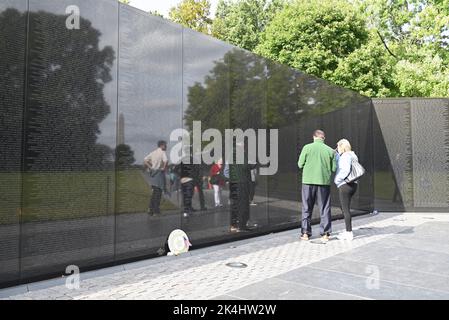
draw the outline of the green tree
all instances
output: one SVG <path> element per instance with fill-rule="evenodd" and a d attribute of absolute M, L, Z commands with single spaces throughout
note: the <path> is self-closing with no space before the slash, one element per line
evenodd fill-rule
<path fill-rule="evenodd" d="M 372 31 L 376 33 L 387 53 L 396 60 L 390 62 L 393 69 L 393 81 L 398 89 L 397 96 L 430 96 L 449 97 L 449 91 L 449 49 L 449 0 L 400 0 L 396 1 L 374 0 L 359 0 L 358 4 L 361 12 L 365 14 L 368 24 Z"/>
<path fill-rule="evenodd" d="M 278 11 L 285 5 L 286 0 L 242 0 L 238 1 L 226 0 L 221 0 L 218 4 L 216 15 L 212 27 L 212 32 L 213 36 L 222 40 L 233 44 L 239 47 L 252 51 L 256 48 L 260 41 L 260 36 L 267 26 L 275 16 Z"/>
<path fill-rule="evenodd" d="M 160 13 L 156 10 L 150 10 L 149 13 L 150 15 L 157 16 L 163 18 L 164 18 L 163 14 Z"/>
<path fill-rule="evenodd" d="M 384 97 L 395 96 L 399 93 L 393 78 L 394 68 L 396 60 L 390 55 L 386 51 L 383 47 L 382 42 L 374 35 L 372 40 L 362 46 L 354 51 L 346 57 L 340 60 L 339 65 L 329 78 L 335 84 L 357 91 L 362 94 L 371 97 Z"/>
<path fill-rule="evenodd" d="M 183 0 L 175 7 L 171 8 L 169 15 L 170 19 L 175 22 L 180 24 L 186 27 L 203 33 L 209 34 L 212 21 L 209 16 L 210 14 L 210 9 L 211 5 L 209 0 Z"/>
<path fill-rule="evenodd" d="M 436 54 L 430 50 L 420 49 L 416 59 L 403 59 L 397 62 L 394 71 L 394 80 L 399 89 L 400 95 L 410 97 L 449 97 L 449 69 L 447 66 L 447 61 L 445 62 L 440 55 Z"/>
<path fill-rule="evenodd" d="M 262 41 L 256 49 L 257 53 L 290 66 L 325 79 L 331 79 L 332 73 L 337 69 L 340 59 L 344 58 L 367 43 L 369 33 L 365 25 L 365 21 L 357 11 L 345 1 L 328 0 L 320 1 L 307 1 L 303 0 L 289 4 L 278 13 L 262 35 Z"/>
<path fill-rule="evenodd" d="M 411 45 L 416 45 L 422 47 L 429 47 L 441 54 L 448 56 L 449 36 L 449 0 L 399 0 L 395 1 L 377 0 L 357 0 L 360 11 L 364 13 L 371 29 L 375 30 L 386 46 L 392 46 L 391 54 L 395 56 L 402 55 L 405 48 Z"/>
<path fill-rule="evenodd" d="M 129 5 L 130 4 L 130 0 L 119 0 L 120 3 L 121 1 L 121 3 Z"/>

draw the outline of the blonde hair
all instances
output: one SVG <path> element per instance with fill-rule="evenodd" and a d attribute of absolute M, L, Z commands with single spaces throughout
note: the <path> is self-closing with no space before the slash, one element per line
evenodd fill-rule
<path fill-rule="evenodd" d="M 343 153 L 352 151 L 352 148 L 350 142 L 346 139 L 341 139 L 337 144 L 339 148 L 342 152 Z"/>

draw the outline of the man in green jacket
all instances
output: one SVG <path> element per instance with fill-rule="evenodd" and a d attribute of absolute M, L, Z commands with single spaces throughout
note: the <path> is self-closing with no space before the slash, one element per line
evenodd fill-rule
<path fill-rule="evenodd" d="M 316 130 L 313 136 L 314 142 L 305 146 L 301 152 L 298 163 L 298 167 L 303 170 L 302 179 L 302 240 L 308 240 L 312 235 L 311 219 L 316 199 L 318 203 L 320 211 L 320 234 L 324 242 L 329 241 L 332 225 L 331 214 L 330 193 L 331 177 L 332 173 L 336 171 L 336 156 L 335 151 L 324 143 L 325 139 L 325 133 L 320 130 Z"/>

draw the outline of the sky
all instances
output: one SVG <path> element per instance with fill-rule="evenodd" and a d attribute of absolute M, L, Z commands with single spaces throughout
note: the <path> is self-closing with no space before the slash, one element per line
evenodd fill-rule
<path fill-rule="evenodd" d="M 182 0 L 131 0 L 130 5 L 145 11 L 157 11 L 162 14 L 168 19 L 168 14 L 170 9 L 178 4 Z M 211 4 L 211 16 L 214 16 L 215 12 L 218 2 L 218 0 L 210 0 Z"/>

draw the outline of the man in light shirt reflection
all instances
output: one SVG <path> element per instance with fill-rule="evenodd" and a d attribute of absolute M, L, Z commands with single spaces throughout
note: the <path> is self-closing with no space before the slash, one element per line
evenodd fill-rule
<path fill-rule="evenodd" d="M 150 181 L 152 188 L 152 194 L 149 206 L 148 212 L 151 216 L 160 214 L 160 206 L 162 195 L 162 193 L 165 188 L 165 171 L 167 167 L 168 163 L 168 159 L 166 154 L 167 146 L 167 141 L 158 141 L 158 148 L 152 152 L 144 158 L 144 164 L 148 172 L 150 177 Z"/>

